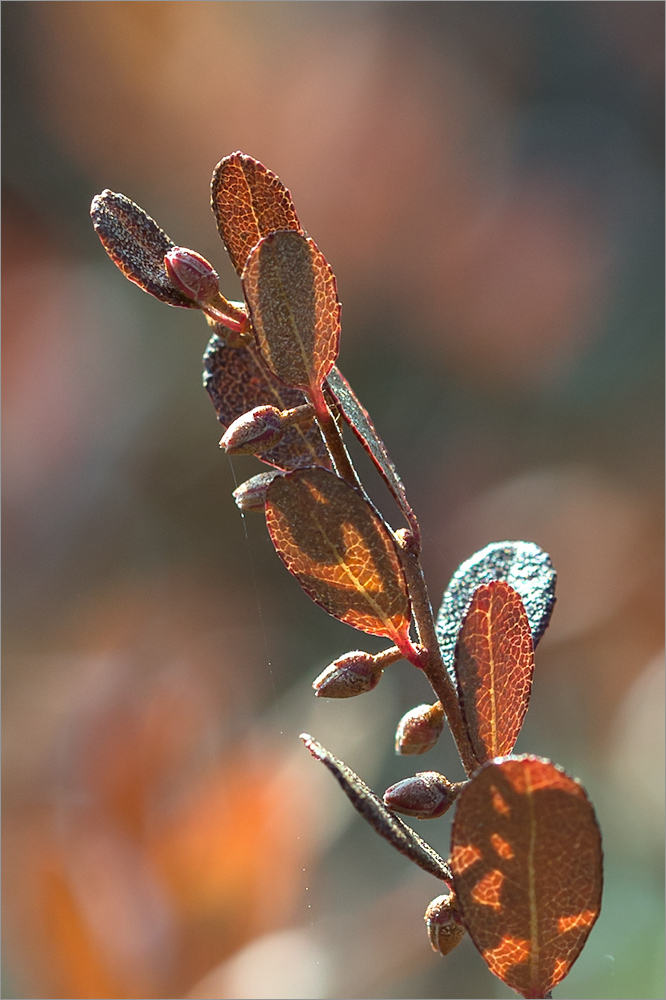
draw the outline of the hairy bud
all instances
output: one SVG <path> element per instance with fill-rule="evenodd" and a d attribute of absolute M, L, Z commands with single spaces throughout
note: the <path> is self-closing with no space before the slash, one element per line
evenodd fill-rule
<path fill-rule="evenodd" d="M 383 799 L 385 804 L 395 812 L 422 819 L 437 818 L 443 815 L 450 807 L 461 789 L 462 785 L 452 783 L 443 775 L 433 771 L 425 771 L 400 781 L 388 788 L 384 793 Z"/>
<path fill-rule="evenodd" d="M 429 938 L 433 950 L 447 956 L 460 942 L 465 934 L 465 930 L 455 894 L 452 891 L 450 895 L 441 895 L 433 899 L 427 908 L 424 917 Z"/>
<path fill-rule="evenodd" d="M 432 705 L 424 704 L 416 707 L 405 714 L 397 725 L 395 747 L 396 753 L 403 755 L 415 755 L 422 754 L 434 747 L 444 727 L 444 712 L 440 701 Z"/>
<path fill-rule="evenodd" d="M 176 247 L 165 255 L 164 260 L 165 267 L 171 281 L 175 287 L 198 303 L 205 303 L 215 298 L 219 293 L 219 279 L 218 275 L 210 263 L 202 256 L 196 252 L 182 247 Z"/>
<path fill-rule="evenodd" d="M 252 454 L 268 450 L 280 440 L 284 431 L 284 423 L 280 410 L 270 405 L 263 405 L 254 408 L 236 419 L 230 425 L 220 441 L 220 445 L 229 455 Z"/>
<path fill-rule="evenodd" d="M 264 511 L 265 507 L 266 492 L 270 484 L 276 476 L 282 474 L 277 470 L 259 473 L 243 483 L 234 490 L 232 495 L 238 508 L 243 512 L 252 511 Z"/>
<path fill-rule="evenodd" d="M 382 666 L 378 665 L 375 656 L 366 652 L 357 650 L 346 654 L 333 662 L 317 677 L 312 686 L 317 697 L 340 698 L 352 697 L 371 690 L 378 684 L 383 672 Z"/>

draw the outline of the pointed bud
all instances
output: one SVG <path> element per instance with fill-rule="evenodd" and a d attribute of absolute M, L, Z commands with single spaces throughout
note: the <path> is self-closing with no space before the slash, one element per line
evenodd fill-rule
<path fill-rule="evenodd" d="M 383 799 L 388 808 L 398 813 L 423 819 L 437 818 L 443 815 L 450 807 L 461 789 L 462 785 L 452 783 L 443 775 L 433 771 L 427 771 L 418 773 L 391 786 L 385 791 Z"/>
<path fill-rule="evenodd" d="M 250 454 L 267 451 L 280 440 L 284 431 L 284 423 L 280 410 L 270 405 L 263 405 L 254 408 L 232 422 L 220 441 L 220 445 L 229 455 Z"/>
<path fill-rule="evenodd" d="M 441 895 L 432 900 L 426 910 L 424 917 L 430 942 L 433 950 L 446 956 L 459 944 L 465 934 L 465 928 L 462 922 L 462 915 L 459 909 L 455 892 L 448 895 Z"/>
<path fill-rule="evenodd" d="M 406 713 L 397 726 L 395 747 L 396 753 L 403 755 L 413 755 L 422 754 L 434 747 L 444 727 L 444 712 L 440 702 L 430 705 L 425 704 L 418 706 Z"/>
<path fill-rule="evenodd" d="M 317 677 L 312 686 L 317 697 L 340 698 L 352 697 L 371 690 L 378 684 L 383 672 L 383 668 L 377 664 L 375 655 L 357 650 L 346 654 L 333 662 Z"/>
<path fill-rule="evenodd" d="M 269 472 L 264 472 L 256 475 L 240 485 L 233 492 L 235 503 L 242 512 L 254 511 L 265 511 L 266 490 L 275 477 L 281 474 L 277 469 Z"/>
<path fill-rule="evenodd" d="M 204 303 L 213 299 L 219 294 L 219 279 L 218 275 L 210 263 L 202 256 L 196 252 L 182 247 L 176 247 L 165 255 L 164 260 L 165 267 L 173 285 L 190 298 L 199 303 Z"/>

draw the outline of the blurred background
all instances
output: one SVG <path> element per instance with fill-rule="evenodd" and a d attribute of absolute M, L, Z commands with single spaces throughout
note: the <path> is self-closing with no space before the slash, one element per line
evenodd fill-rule
<path fill-rule="evenodd" d="M 313 998 L 508 997 L 467 940 L 445 960 L 431 952 L 421 916 L 441 886 L 375 836 L 297 739 L 308 730 L 381 792 L 391 783 L 425 768 L 463 777 L 450 737 L 419 760 L 395 757 L 392 738 L 398 718 L 431 692 L 404 661 L 389 669 L 376 691 L 354 701 L 315 702 L 309 684 L 330 660 L 352 648 L 382 648 L 312 605 L 272 551 L 261 516 L 241 517 L 230 496 L 234 485 L 263 468 L 252 457 L 231 461 L 218 449 L 219 427 L 200 379 L 207 328 L 198 314 L 161 305 L 125 280 L 104 254 L 88 218 L 90 198 L 107 186 L 134 198 L 179 242 L 213 261 L 228 298 L 241 294 L 208 208 L 210 175 L 219 158 L 239 148 L 275 170 L 293 194 L 301 221 L 336 271 L 343 308 L 341 365 L 386 441 L 424 528 L 424 568 L 435 606 L 457 564 L 490 541 L 525 538 L 549 551 L 558 572 L 558 605 L 539 651 L 531 708 L 516 750 L 550 757 L 585 783 L 601 821 L 606 859 L 603 913 L 558 997 L 645 998 L 664 996 L 663 367 L 663 4 L 657 3 L 16 2 L 2 5 L 4 598 L 3 997 L 83 998 Z M 446 856 L 450 818 L 413 825 Z M 369 470 L 370 489 L 397 526 L 402 522 Z"/>

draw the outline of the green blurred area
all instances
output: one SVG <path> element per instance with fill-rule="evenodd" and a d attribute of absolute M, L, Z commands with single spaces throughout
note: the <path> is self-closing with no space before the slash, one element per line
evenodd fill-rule
<path fill-rule="evenodd" d="M 90 199 L 106 186 L 134 198 L 179 242 L 212 260 L 230 299 L 241 293 L 209 212 L 209 178 L 218 159 L 237 148 L 263 161 L 290 189 L 303 224 L 334 267 L 344 311 L 340 365 L 371 415 L 401 473 L 424 533 L 424 567 L 435 606 L 457 564 L 490 541 L 525 537 L 550 552 L 558 573 L 558 604 L 539 652 L 531 707 L 516 750 L 550 757 L 582 780 L 596 806 L 606 845 L 606 889 L 602 914 L 582 955 L 556 997 L 663 997 L 663 757 L 663 5 L 652 3 L 17 2 L 2 5 L 3 221 L 4 925 L 6 996 L 464 997 L 513 995 L 492 978 L 468 941 L 444 961 L 431 953 L 421 920 L 438 887 L 367 830 L 296 739 L 308 728 L 379 791 L 416 770 L 437 769 L 458 780 L 462 774 L 450 739 L 415 763 L 393 756 L 393 730 L 402 713 L 430 695 L 422 677 L 401 662 L 359 703 L 314 703 L 309 684 L 326 664 L 348 649 L 381 647 L 312 606 L 274 554 L 260 517 L 242 520 L 229 494 L 237 483 L 262 469 L 253 458 L 228 459 L 218 448 L 220 429 L 200 380 L 207 329 L 199 316 L 159 304 L 128 283 L 105 256 L 88 218 Z M 358 460 L 373 496 L 398 527 L 400 519 L 362 455 Z M 446 854 L 448 819 L 418 829 Z"/>

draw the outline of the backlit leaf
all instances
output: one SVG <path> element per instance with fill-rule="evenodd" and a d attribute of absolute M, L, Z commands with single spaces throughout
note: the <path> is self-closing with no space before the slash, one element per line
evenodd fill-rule
<path fill-rule="evenodd" d="M 417 520 L 407 499 L 405 488 L 394 464 L 391 459 L 368 414 L 356 396 L 350 385 L 337 367 L 333 366 L 327 377 L 327 383 L 346 420 L 377 467 L 390 491 L 403 512 L 418 546 L 420 541 L 420 532 Z"/>
<path fill-rule="evenodd" d="M 309 596 L 333 616 L 367 633 L 390 637 L 398 646 L 403 645 L 408 634 L 410 609 L 403 573 L 392 537 L 369 503 L 350 485 L 332 473 L 320 468 L 297 470 L 274 480 L 267 490 L 266 516 L 269 532 L 278 554 Z"/>
<path fill-rule="evenodd" d="M 425 871 L 448 883 L 451 881 L 451 871 L 447 863 L 410 827 L 389 810 L 383 802 L 362 780 L 358 775 L 307 734 L 302 734 L 301 738 L 312 755 L 323 763 L 334 775 L 355 808 L 372 827 L 401 853 L 409 858 Z"/>
<path fill-rule="evenodd" d="M 453 576 L 444 594 L 437 620 L 437 636 L 444 663 L 455 683 L 454 657 L 459 631 L 474 594 L 478 587 L 493 580 L 504 580 L 518 592 L 525 608 L 532 633 L 535 649 L 548 624 L 555 601 L 555 589 L 556 575 L 549 555 L 534 543 L 521 541 L 505 541 L 490 544 L 463 562 Z"/>
<path fill-rule="evenodd" d="M 280 230 L 263 238 L 251 252 L 242 276 L 243 289 L 262 356 L 269 369 L 286 385 L 315 394 L 333 365 L 338 353 L 340 330 L 340 307 L 333 270 L 312 240 L 297 232 Z"/>
<path fill-rule="evenodd" d="M 164 256 L 177 246 L 145 211 L 124 195 L 106 189 L 93 199 L 90 212 L 94 227 L 108 255 L 128 279 L 156 298 L 173 306 L 189 308 L 200 308 L 198 304 L 176 287 L 169 277 L 164 262 Z"/>
<path fill-rule="evenodd" d="M 204 384 L 214 405 L 218 419 L 225 430 L 235 419 L 257 406 L 268 404 L 284 410 L 303 404 L 306 399 L 300 391 L 286 387 L 271 374 L 260 361 L 256 347 L 252 343 L 237 347 L 229 346 L 216 335 L 211 338 L 204 355 Z M 287 470 L 305 466 L 320 465 L 330 469 L 330 460 L 317 425 L 313 422 L 294 424 L 287 428 L 281 440 L 273 447 L 257 456 L 263 461 L 280 469 Z"/>
<path fill-rule="evenodd" d="M 491 581 L 476 590 L 460 631 L 455 658 L 455 668 L 462 711 L 468 733 L 478 761 L 482 763 L 492 758 L 509 754 L 513 749 L 529 704 L 534 666 L 533 640 L 526 612 L 518 593 L 504 581 Z"/>
<path fill-rule="evenodd" d="M 579 954 L 600 911 L 602 886 L 602 861 L 601 838 L 594 811 L 581 784 L 549 761 L 530 756 L 488 762 L 482 767 L 460 793 L 452 828 L 451 859 L 455 888 L 467 930 L 491 971 L 509 986 L 527 998 L 543 998 L 566 975 Z"/>
<path fill-rule="evenodd" d="M 243 272 L 249 253 L 262 237 L 279 230 L 289 230 L 302 231 L 290 193 L 275 174 L 254 158 L 240 152 L 235 152 L 220 161 L 214 171 L 211 184 L 211 204 L 222 240 L 239 275 Z"/>

